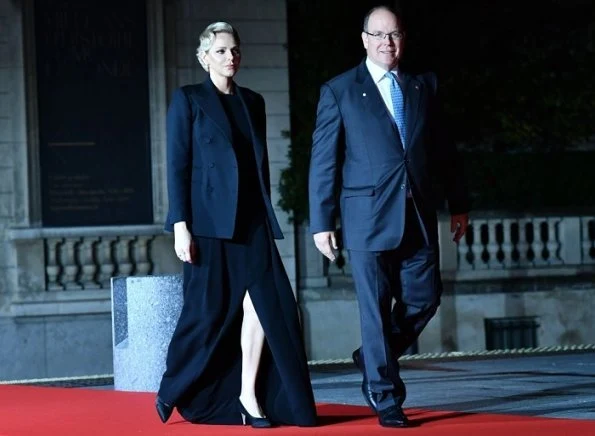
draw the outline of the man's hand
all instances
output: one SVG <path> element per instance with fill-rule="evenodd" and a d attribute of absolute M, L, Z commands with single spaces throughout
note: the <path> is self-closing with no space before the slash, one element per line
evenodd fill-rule
<path fill-rule="evenodd" d="M 181 261 L 185 262 L 192 263 L 195 256 L 195 249 L 193 240 L 190 232 L 187 228 L 186 223 L 182 221 L 174 224 L 174 248 L 177 256 Z"/>
<path fill-rule="evenodd" d="M 338 249 L 335 233 L 334 231 L 326 231 L 324 232 L 320 232 L 313 235 L 313 238 L 316 246 L 319 251 L 332 262 L 335 262 L 336 257 L 333 251 Z"/>
<path fill-rule="evenodd" d="M 453 240 L 455 243 L 459 243 L 460 239 L 463 237 L 466 232 L 467 228 L 469 224 L 469 215 L 467 213 L 463 214 L 451 215 L 451 232 L 454 233 Z"/>

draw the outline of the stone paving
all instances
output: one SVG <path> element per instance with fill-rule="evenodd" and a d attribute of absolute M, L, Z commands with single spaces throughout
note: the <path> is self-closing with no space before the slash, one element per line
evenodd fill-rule
<path fill-rule="evenodd" d="M 499 413 L 564 418 L 595 419 L 595 352 L 574 353 L 515 357 L 479 358 L 412 361 L 402 361 L 402 376 L 406 384 L 408 393 L 404 408 L 423 408 L 453 411 Z M 360 391 L 361 375 L 352 364 L 325 368 L 311 368 L 316 401 L 361 405 L 366 405 Z"/>

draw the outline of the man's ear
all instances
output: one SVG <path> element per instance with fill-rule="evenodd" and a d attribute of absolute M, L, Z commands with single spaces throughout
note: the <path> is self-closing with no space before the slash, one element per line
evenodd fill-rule
<path fill-rule="evenodd" d="M 368 47 L 368 35 L 364 32 L 362 32 L 361 35 L 364 48 L 367 49 Z"/>

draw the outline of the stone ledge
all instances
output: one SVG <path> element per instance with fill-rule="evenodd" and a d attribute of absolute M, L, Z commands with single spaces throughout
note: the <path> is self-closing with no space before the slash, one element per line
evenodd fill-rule
<path fill-rule="evenodd" d="M 568 274 L 566 269 L 563 274 L 555 274 L 553 269 L 550 274 L 543 274 L 539 275 L 529 274 L 522 275 L 520 270 L 514 277 L 505 276 L 472 280 L 455 280 L 443 272 L 444 295 L 449 295 L 509 293 L 536 292 L 559 290 L 576 290 L 595 289 L 595 274 L 588 272 Z M 330 286 L 319 287 L 313 286 L 305 286 L 299 289 L 298 293 L 300 302 L 343 300 L 355 300 L 355 290 L 353 280 L 349 275 L 330 277 Z"/>
<path fill-rule="evenodd" d="M 10 305 L 10 313 L 14 318 L 30 317 L 92 314 L 111 313 L 111 297 L 109 289 L 101 289 L 99 290 L 63 291 L 53 292 L 49 291 L 43 292 L 17 295 Z"/>
<path fill-rule="evenodd" d="M 500 269 L 481 269 L 473 270 L 441 271 L 443 281 L 456 282 L 493 281 L 503 281 L 508 280 L 512 281 L 528 279 L 537 280 L 562 277 L 572 278 L 579 275 L 595 274 L 595 264 L 585 264 L 581 265 L 566 265 L 535 267 Z"/>
<path fill-rule="evenodd" d="M 7 239 L 12 241 L 51 238 L 72 237 L 97 236 L 138 236 L 157 235 L 168 234 L 163 229 L 163 225 L 153 225 L 112 226 L 73 227 L 67 227 L 45 228 L 41 227 L 35 228 L 11 228 L 7 229 L 6 234 Z"/>
<path fill-rule="evenodd" d="M 504 293 L 508 294 L 513 293 L 539 292 L 554 291 L 595 290 L 595 277 L 592 273 L 573 276 L 550 276 L 518 277 L 514 279 L 507 278 L 470 281 L 450 281 L 444 280 L 444 295 L 474 295 Z"/>

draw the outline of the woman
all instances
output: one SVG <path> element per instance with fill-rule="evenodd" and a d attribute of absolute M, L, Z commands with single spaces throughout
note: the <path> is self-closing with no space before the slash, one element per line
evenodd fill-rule
<path fill-rule="evenodd" d="M 175 252 L 183 264 L 184 305 L 169 347 L 165 371 L 156 400 L 156 408 L 163 422 L 167 421 L 175 407 L 186 420 L 198 423 L 223 424 L 249 424 L 255 427 L 269 427 L 275 424 L 314 426 L 316 418 L 314 402 L 295 299 L 274 241 L 283 237 L 271 205 L 266 138 L 265 104 L 261 95 L 237 85 L 233 79 L 240 65 L 240 41 L 237 31 L 228 23 L 218 22 L 209 25 L 201 35 L 197 55 L 199 62 L 209 74 L 209 79 L 200 84 L 185 86 L 175 91 L 167 116 L 167 156 L 169 211 L 166 229 L 174 232 Z"/>

